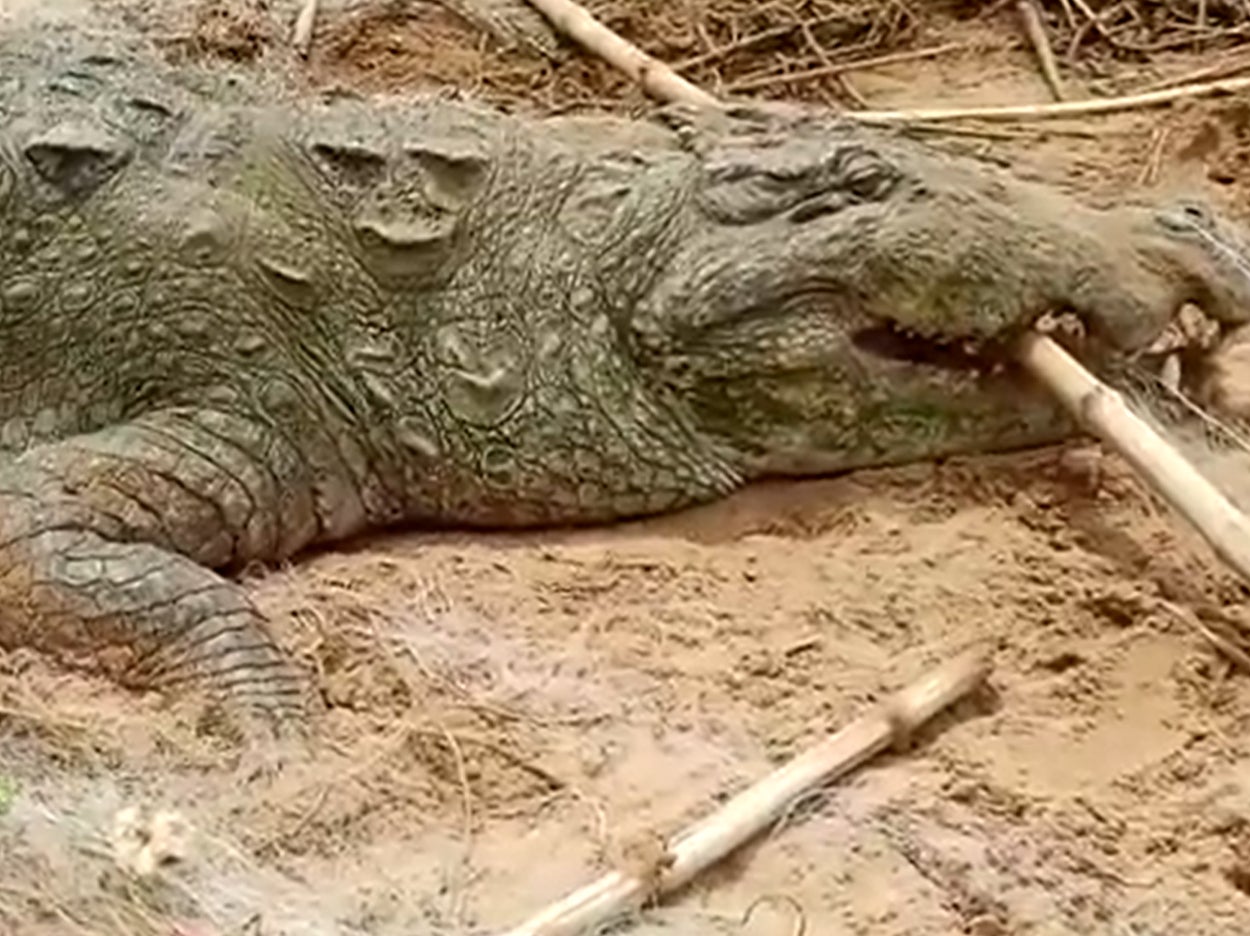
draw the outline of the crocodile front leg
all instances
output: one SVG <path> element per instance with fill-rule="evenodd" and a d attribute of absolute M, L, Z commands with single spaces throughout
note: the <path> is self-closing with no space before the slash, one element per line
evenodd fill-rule
<path fill-rule="evenodd" d="M 120 426 L 34 448 L 0 467 L 0 645 L 33 647 L 73 664 L 103 671 L 127 686 L 164 689 L 192 684 L 220 697 L 250 729 L 258 723 L 275 727 L 299 719 L 311 703 L 308 679 L 274 642 L 261 615 L 238 585 L 213 570 L 236 568 L 250 561 L 281 559 L 313 541 L 318 530 L 313 471 L 290 445 L 272 430 L 239 417 L 205 411 L 156 413 Z"/>

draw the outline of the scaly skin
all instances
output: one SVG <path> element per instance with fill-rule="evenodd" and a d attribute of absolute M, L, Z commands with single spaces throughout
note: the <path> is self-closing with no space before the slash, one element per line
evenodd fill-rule
<path fill-rule="evenodd" d="M 676 109 L 649 123 L 579 119 L 524 120 L 445 102 L 264 102 L 218 84 L 205 94 L 132 47 L 88 58 L 69 35 L 49 31 L 0 37 L 0 643 L 90 659 L 130 685 L 199 684 L 275 725 L 308 708 L 307 681 L 273 644 L 257 611 L 227 575 L 249 562 L 282 560 L 309 546 L 400 523 L 501 527 L 610 521 L 707 502 L 763 475 L 814 473 L 1045 443 L 1072 431 L 1062 412 L 1008 370 L 946 366 L 929 354 L 950 340 L 1004 341 L 1050 310 L 1072 308 L 1116 348 L 1139 349 L 1191 298 L 1224 322 L 1244 321 L 1250 282 L 1220 245 L 1234 240 L 1218 221 L 1180 209 L 1131 206 L 1103 211 L 910 141 L 821 117 L 755 111 L 700 117 Z M 890 334 L 903 328 L 929 340 L 899 344 Z"/>

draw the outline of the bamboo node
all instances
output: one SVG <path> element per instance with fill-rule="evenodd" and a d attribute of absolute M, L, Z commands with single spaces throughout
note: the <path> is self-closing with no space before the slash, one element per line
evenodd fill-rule
<path fill-rule="evenodd" d="M 677 860 L 663 836 L 654 831 L 646 831 L 634 835 L 621 844 L 617 858 L 613 863 L 614 869 L 625 878 L 637 881 L 642 888 L 641 901 L 644 905 L 655 903 L 662 896 L 664 877 Z"/>
<path fill-rule="evenodd" d="M 883 714 L 890 730 L 890 742 L 889 747 L 892 752 L 900 755 L 908 752 L 912 747 L 915 728 L 913 714 L 910 710 L 905 699 L 900 696 L 896 696 L 883 705 Z"/>
<path fill-rule="evenodd" d="M 1098 384 L 1083 395 L 1079 405 L 1079 419 L 1083 427 L 1089 431 L 1095 430 L 1099 423 L 1099 413 L 1104 412 L 1121 400 L 1119 393 L 1104 384 Z"/>

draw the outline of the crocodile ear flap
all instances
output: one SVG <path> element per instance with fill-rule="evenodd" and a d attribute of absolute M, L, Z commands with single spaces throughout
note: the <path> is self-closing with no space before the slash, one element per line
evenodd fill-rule
<path fill-rule="evenodd" d="M 131 154 L 129 147 L 113 136 L 97 128 L 70 124 L 60 124 L 27 142 L 23 149 L 23 155 L 43 179 L 66 194 L 76 196 L 84 195 L 100 187 L 129 161 Z"/>
<path fill-rule="evenodd" d="M 406 155 L 415 160 L 430 183 L 428 193 L 444 208 L 455 210 L 473 199 L 481 190 L 489 173 L 490 164 L 488 159 L 472 148 L 442 146 L 410 145 L 404 148 Z"/>
<path fill-rule="evenodd" d="M 375 183 L 385 172 L 387 163 L 386 154 L 365 144 L 327 139 L 320 139 L 311 143 L 308 150 L 318 168 L 335 181 L 362 188 Z"/>

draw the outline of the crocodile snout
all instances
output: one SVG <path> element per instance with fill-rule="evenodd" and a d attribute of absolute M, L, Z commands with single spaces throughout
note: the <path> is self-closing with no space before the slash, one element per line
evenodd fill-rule
<path fill-rule="evenodd" d="M 1188 200 L 1156 210 L 1155 222 L 1164 236 L 1173 243 L 1181 272 L 1186 276 L 1194 292 L 1193 299 L 1209 316 L 1224 324 L 1243 324 L 1250 321 L 1250 239 L 1243 229 L 1218 215 L 1202 202 Z"/>
<path fill-rule="evenodd" d="M 1250 323 L 1250 239 L 1241 229 L 1200 202 L 1187 200 L 1164 205 L 1135 205 L 1104 212 L 1090 231 L 1092 252 L 1083 258 L 1072 291 L 1073 304 L 1099 335 L 1122 352 L 1140 352 L 1156 341 L 1186 304 L 1193 304 L 1222 327 Z"/>

